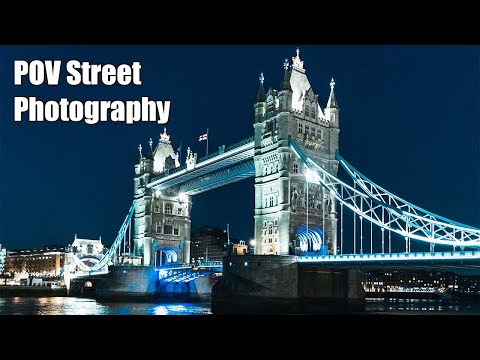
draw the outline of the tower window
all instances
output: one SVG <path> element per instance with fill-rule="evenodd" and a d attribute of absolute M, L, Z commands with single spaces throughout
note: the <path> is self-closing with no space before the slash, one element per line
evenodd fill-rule
<path fill-rule="evenodd" d="M 271 121 L 267 123 L 267 132 L 272 132 L 273 128 L 273 122 Z"/>
<path fill-rule="evenodd" d="M 274 199 L 273 195 L 271 196 L 270 197 L 270 207 L 274 206 Z"/>
<path fill-rule="evenodd" d="M 162 228 L 161 224 L 159 223 L 161 222 L 156 222 L 156 234 L 161 234 Z"/>
<path fill-rule="evenodd" d="M 171 203 L 166 203 L 165 206 L 165 214 L 172 214 L 173 207 Z"/>
<path fill-rule="evenodd" d="M 164 225 L 164 234 L 171 235 L 173 233 L 173 229 L 172 225 Z"/>
<path fill-rule="evenodd" d="M 178 208 L 177 211 L 177 215 L 181 216 L 182 214 L 183 216 L 183 209 L 182 208 Z"/>
<path fill-rule="evenodd" d="M 179 233 L 179 228 L 174 228 L 173 231 L 174 231 L 174 235 L 177 235 L 178 237 Z"/>
<path fill-rule="evenodd" d="M 154 211 L 155 213 L 159 213 L 160 211 L 160 207 L 157 203 L 154 207 Z"/>
<path fill-rule="evenodd" d="M 305 134 L 308 135 L 309 135 L 309 126 L 305 126 Z"/>
<path fill-rule="evenodd" d="M 298 173 L 298 165 L 299 164 L 295 163 L 293 165 L 293 173 Z"/>
<path fill-rule="evenodd" d="M 300 123 L 298 125 L 298 133 L 303 133 L 303 125 L 304 124 Z"/>
<path fill-rule="evenodd" d="M 307 104 L 305 107 L 305 116 L 309 116 L 309 107 Z"/>
<path fill-rule="evenodd" d="M 315 105 L 313 105 L 311 109 L 311 117 L 314 118 L 316 117 L 316 112 Z"/>

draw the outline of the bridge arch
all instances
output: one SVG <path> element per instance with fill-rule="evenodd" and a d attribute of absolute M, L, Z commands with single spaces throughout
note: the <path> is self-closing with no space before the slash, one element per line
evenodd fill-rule
<path fill-rule="evenodd" d="M 170 264 L 177 263 L 178 259 L 178 255 L 176 250 L 171 248 L 166 248 L 158 247 L 154 249 L 154 265 L 157 266 L 167 265 Z"/>
<path fill-rule="evenodd" d="M 313 252 L 327 255 L 326 246 L 324 243 L 324 234 L 323 230 L 316 226 L 308 226 L 304 224 L 299 226 L 295 234 L 300 246 L 302 253 L 309 253 Z"/>

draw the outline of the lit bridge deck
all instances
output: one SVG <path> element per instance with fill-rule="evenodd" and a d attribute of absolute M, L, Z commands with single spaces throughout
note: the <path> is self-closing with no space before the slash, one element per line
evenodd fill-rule
<path fill-rule="evenodd" d="M 151 180 L 146 187 L 158 189 L 159 190 L 170 188 L 175 186 L 179 186 L 179 192 L 189 195 L 194 195 L 250 177 L 255 176 L 254 157 L 254 145 L 253 136 L 225 148 L 226 147 L 222 147 L 216 152 L 209 155 L 198 160 L 194 169 L 187 171 L 186 164 L 174 169 L 167 170 Z"/>

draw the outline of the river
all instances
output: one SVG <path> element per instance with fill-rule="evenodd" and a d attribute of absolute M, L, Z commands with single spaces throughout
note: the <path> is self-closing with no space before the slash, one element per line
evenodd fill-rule
<path fill-rule="evenodd" d="M 211 314 L 210 303 L 107 303 L 100 303 L 93 299 L 69 297 L 5 297 L 0 299 L 0 315 L 207 315 Z M 480 315 L 480 302 L 458 302 L 415 299 L 392 299 L 388 300 L 378 299 L 366 299 L 366 312 L 373 314 L 385 313 L 390 314 L 471 314 Z"/>

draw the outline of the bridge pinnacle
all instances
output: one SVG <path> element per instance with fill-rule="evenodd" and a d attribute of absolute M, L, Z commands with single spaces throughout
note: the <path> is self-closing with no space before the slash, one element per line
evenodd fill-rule
<path fill-rule="evenodd" d="M 260 84 L 256 99 L 257 103 L 260 102 L 264 102 L 266 101 L 266 97 L 264 88 L 263 84 L 264 82 L 264 78 L 263 71 L 260 75 L 259 80 L 260 80 Z"/>
<path fill-rule="evenodd" d="M 333 91 L 335 84 L 334 78 L 332 76 L 330 83 L 331 90 Z"/>
<path fill-rule="evenodd" d="M 299 53 L 300 52 L 299 48 L 297 48 L 296 53 L 297 53 L 296 57 L 292 57 L 292 67 L 294 67 L 300 69 L 304 69 L 304 62 L 300 60 Z"/>

